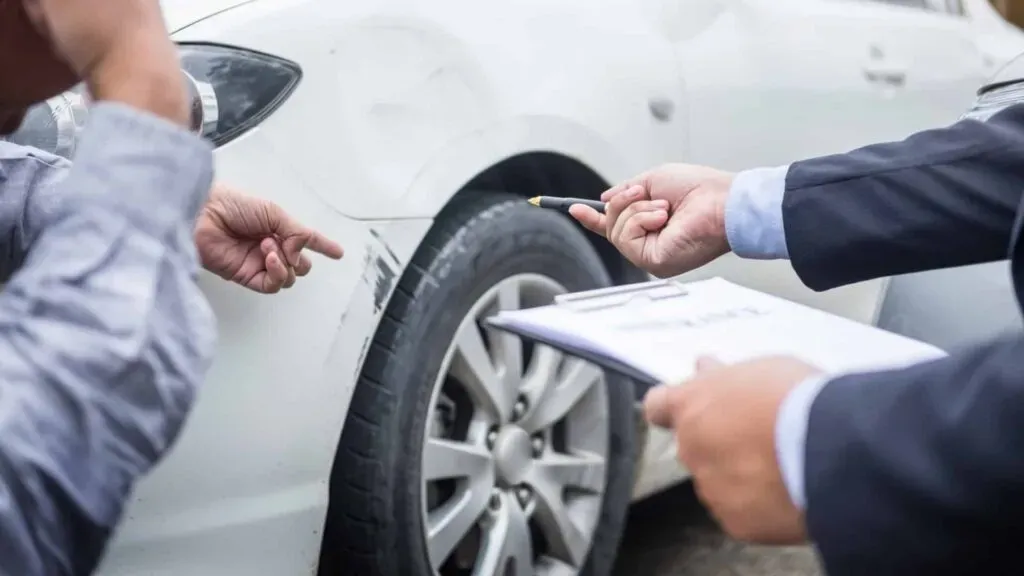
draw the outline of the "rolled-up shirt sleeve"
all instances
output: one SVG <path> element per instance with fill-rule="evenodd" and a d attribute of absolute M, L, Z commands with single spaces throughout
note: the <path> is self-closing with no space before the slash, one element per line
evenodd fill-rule
<path fill-rule="evenodd" d="M 89 573 L 95 568 L 137 479 L 149 470 L 176 439 L 209 363 L 215 343 L 215 326 L 210 308 L 195 282 L 199 267 L 191 232 L 212 180 L 212 155 L 209 145 L 171 123 L 109 102 L 95 106 L 79 146 L 75 163 L 46 184 L 54 186 L 50 203 L 27 228 L 25 224 L 36 216 L 23 214 L 20 223 L 0 219 L 0 230 L 25 243 L 24 257 L 14 249 L 20 263 L 0 297 L 0 573 L 22 576 Z M 7 174 L 0 191 L 5 196 L 14 183 Z"/>

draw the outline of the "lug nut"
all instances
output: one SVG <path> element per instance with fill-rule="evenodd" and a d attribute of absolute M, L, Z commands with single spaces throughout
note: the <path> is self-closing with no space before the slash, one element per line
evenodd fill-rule
<path fill-rule="evenodd" d="M 545 446 L 545 441 L 542 436 L 538 435 L 539 436 L 534 436 L 531 442 L 534 457 L 539 457 L 543 453 Z"/>
<path fill-rule="evenodd" d="M 490 509 L 493 511 L 500 509 L 501 505 L 501 496 L 499 490 L 495 489 L 490 497 L 489 504 Z"/>
<path fill-rule="evenodd" d="M 498 433 L 497 429 L 493 428 L 486 434 L 486 444 L 489 449 L 493 449 L 494 446 L 498 438 L 499 433 Z"/>
<path fill-rule="evenodd" d="M 521 486 L 516 489 L 516 495 L 519 502 L 521 506 L 525 507 L 529 502 L 532 496 L 532 492 L 529 487 L 525 486 Z"/>
<path fill-rule="evenodd" d="M 513 418 L 517 420 L 521 419 L 525 413 L 527 409 L 528 405 L 525 397 L 520 397 L 516 402 L 513 408 Z"/>

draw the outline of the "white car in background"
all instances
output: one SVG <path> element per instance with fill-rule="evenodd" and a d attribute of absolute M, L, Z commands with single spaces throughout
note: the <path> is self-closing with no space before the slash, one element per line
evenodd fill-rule
<path fill-rule="evenodd" d="M 667 434 L 647 430 L 637 417 L 628 383 L 605 378 L 590 366 L 479 328 L 480 319 L 496 310 L 547 303 L 558 293 L 646 279 L 611 248 L 559 214 L 530 207 L 523 200 L 537 194 L 596 197 L 611 184 L 662 162 L 683 161 L 737 170 L 834 152 L 952 122 L 970 105 L 976 90 L 1009 56 L 1009 43 L 1023 44 L 1019 32 L 1002 27 L 994 44 L 992 22 L 959 2 L 840 0 L 434 0 L 164 0 L 165 11 L 194 90 L 196 128 L 217 144 L 218 179 L 271 200 L 345 245 L 343 262 L 319 262 L 311 279 L 280 295 L 264 298 L 209 276 L 201 280 L 220 320 L 217 359 L 186 429 L 173 451 L 139 487 L 101 569 L 101 575 L 243 576 L 316 574 L 408 576 L 608 574 L 630 502 L 686 479 Z M 786 262 L 742 262 L 730 255 L 687 277 L 719 276 L 866 322 L 874 321 L 884 283 L 878 280 L 818 294 L 804 288 Z M 35 111 L 21 140 L 70 156 L 85 111 L 75 91 Z"/>

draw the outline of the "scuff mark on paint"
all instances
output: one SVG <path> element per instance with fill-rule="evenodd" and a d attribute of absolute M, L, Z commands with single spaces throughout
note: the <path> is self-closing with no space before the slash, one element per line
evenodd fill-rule
<path fill-rule="evenodd" d="M 379 255 L 374 262 L 374 266 L 376 270 L 376 282 L 374 288 L 374 308 L 375 313 L 381 312 L 390 294 L 397 276 L 396 272 L 392 266 L 381 257 Z"/>
<path fill-rule="evenodd" d="M 391 258 L 394 263 L 399 264 L 400 260 L 397 255 L 390 247 L 377 230 L 373 228 L 370 228 L 369 231 L 372 236 L 377 240 Z"/>
<path fill-rule="evenodd" d="M 363 364 L 369 350 L 371 341 L 371 338 L 368 334 L 364 339 L 361 346 L 360 354 L 356 363 L 355 364 L 355 373 L 353 382 L 358 381 L 359 376 L 361 375 Z"/>

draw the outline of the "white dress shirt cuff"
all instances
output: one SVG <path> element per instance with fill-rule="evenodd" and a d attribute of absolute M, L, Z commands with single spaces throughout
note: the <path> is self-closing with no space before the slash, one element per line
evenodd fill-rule
<path fill-rule="evenodd" d="M 775 437 L 776 455 L 782 476 L 788 492 L 795 506 L 801 510 L 806 510 L 805 476 L 805 447 L 811 407 L 819 392 L 828 383 L 829 379 L 820 375 L 804 380 L 788 393 L 780 407 L 775 424 Z"/>
<path fill-rule="evenodd" d="M 740 172 L 735 177 L 726 202 L 725 213 L 725 223 L 727 238 L 732 251 L 739 257 L 751 259 L 788 259 L 788 252 L 783 224 L 782 205 L 789 165 L 771 168 L 759 168 Z"/>

